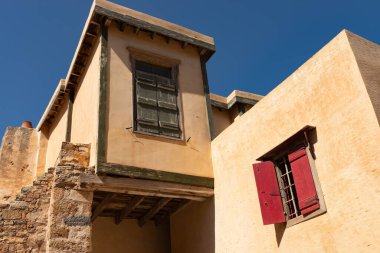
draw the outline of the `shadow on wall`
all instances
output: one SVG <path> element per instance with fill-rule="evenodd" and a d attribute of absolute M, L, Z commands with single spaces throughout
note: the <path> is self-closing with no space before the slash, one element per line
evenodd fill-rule
<path fill-rule="evenodd" d="M 314 145 L 317 143 L 318 139 L 317 133 L 316 129 L 312 129 L 314 130 L 308 132 L 307 136 L 309 141 L 310 147 L 310 151 L 313 158 L 315 161 L 317 158 L 315 152 Z M 275 231 L 276 235 L 276 239 L 278 247 L 280 247 L 281 242 L 286 229 L 287 224 L 285 221 L 284 223 L 280 223 L 274 224 Z"/>

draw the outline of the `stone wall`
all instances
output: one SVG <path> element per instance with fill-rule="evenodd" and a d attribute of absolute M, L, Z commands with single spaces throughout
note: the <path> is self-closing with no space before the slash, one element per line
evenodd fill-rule
<path fill-rule="evenodd" d="M 29 186 L 23 187 L 14 201 L 0 205 L 0 252 L 91 252 L 91 214 L 92 192 L 84 192 L 77 190 L 78 180 L 80 174 L 85 173 L 94 173 L 93 168 L 88 168 L 89 154 L 89 145 L 76 145 L 68 143 L 63 143 L 61 153 L 55 168 L 50 169 L 43 176 L 39 177 Z"/>
<path fill-rule="evenodd" d="M 50 195 L 53 178 L 53 169 L 50 169 L 47 173 L 33 182 L 34 185 L 23 187 L 17 196 L 15 201 L 13 201 L 9 204 L 0 204 L 0 252 L 44 252 L 45 244 L 45 233 L 48 217 L 48 212 L 50 200 Z"/>

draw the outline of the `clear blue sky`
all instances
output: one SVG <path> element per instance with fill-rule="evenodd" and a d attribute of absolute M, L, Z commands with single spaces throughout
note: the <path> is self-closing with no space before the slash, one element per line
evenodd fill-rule
<path fill-rule="evenodd" d="M 246 0 L 193 0 L 189 1 L 167 0 L 141 0 L 135 1 L 115 0 L 113 1 L 131 8 L 178 24 L 211 36 L 215 38 L 217 51 L 208 64 L 209 82 L 213 93 L 228 95 L 234 88 L 264 95 L 275 87 L 322 47 L 344 28 L 380 44 L 380 0 L 321 0 L 317 1 L 305 0 L 274 0 L 270 1 Z M 1 75 L 0 124 L 0 137 L 7 126 L 18 126 L 23 120 L 31 120 L 36 126 L 59 80 L 66 75 L 92 2 L 91 0 L 35 0 L 1 1 L 0 22 L 2 26 L 0 40 L 0 71 Z"/>

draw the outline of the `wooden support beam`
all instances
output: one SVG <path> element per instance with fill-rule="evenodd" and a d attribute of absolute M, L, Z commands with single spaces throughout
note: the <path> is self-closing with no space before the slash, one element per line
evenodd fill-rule
<path fill-rule="evenodd" d="M 97 35 L 89 32 L 86 32 L 86 35 L 88 35 L 92 37 L 97 37 Z"/>
<path fill-rule="evenodd" d="M 159 216 L 160 217 L 155 218 L 155 224 L 156 226 L 160 226 L 164 221 L 169 220 L 170 216 L 171 215 L 173 214 L 189 203 L 190 203 L 190 200 L 188 200 L 184 199 L 174 208 L 167 212 L 163 215 Z"/>
<path fill-rule="evenodd" d="M 158 213 L 166 204 L 170 202 L 171 198 L 162 198 L 154 207 L 147 212 L 144 216 L 139 219 L 138 223 L 141 228 L 147 221 L 148 221 Z"/>
<path fill-rule="evenodd" d="M 151 32 L 150 37 L 152 40 L 153 40 L 156 34 L 155 32 Z"/>
<path fill-rule="evenodd" d="M 140 31 L 140 27 L 135 27 L 134 30 L 134 32 L 138 35 Z"/>
<path fill-rule="evenodd" d="M 214 188 L 214 179 L 206 177 L 196 176 L 164 171 L 154 170 L 140 167 L 128 166 L 119 164 L 109 163 L 100 163 L 98 165 L 97 172 L 100 173 L 115 175 L 124 176 L 133 178 L 146 179 L 158 181 L 169 182 L 187 185 L 202 186 L 200 187 Z"/>
<path fill-rule="evenodd" d="M 115 224 L 119 224 L 122 220 L 123 218 L 128 216 L 136 207 L 144 201 L 145 197 L 141 196 L 135 196 L 132 201 L 128 203 L 127 204 L 117 215 L 115 218 Z"/>
<path fill-rule="evenodd" d="M 182 42 L 182 48 L 186 48 L 188 45 L 188 43 L 186 42 Z"/>
<path fill-rule="evenodd" d="M 122 22 L 119 22 L 119 29 L 121 32 L 125 32 L 124 31 L 127 26 L 126 23 Z"/>
<path fill-rule="evenodd" d="M 93 20 L 91 20 L 90 23 L 96 25 L 96 26 L 100 26 L 100 24 Z"/>
<path fill-rule="evenodd" d="M 100 215 L 107 206 L 112 200 L 116 194 L 112 193 L 108 193 L 104 199 L 102 201 L 97 207 L 93 213 L 91 218 L 92 222 L 96 219 L 98 215 Z"/>
<path fill-rule="evenodd" d="M 105 24 L 106 27 L 109 27 L 111 25 L 112 19 L 108 18 L 107 18 L 104 24 Z"/>
<path fill-rule="evenodd" d="M 159 181 L 126 178 L 91 175 L 80 175 L 80 187 L 83 189 L 112 192 L 146 196 L 152 196 L 187 199 L 199 201 L 202 201 L 214 195 L 213 189 L 204 187 L 179 184 Z"/>

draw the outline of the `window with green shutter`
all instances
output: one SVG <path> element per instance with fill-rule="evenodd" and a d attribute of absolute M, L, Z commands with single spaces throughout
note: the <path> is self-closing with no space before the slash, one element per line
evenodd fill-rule
<path fill-rule="evenodd" d="M 135 61 L 135 67 L 134 80 L 135 88 L 134 131 L 143 132 L 177 138 L 181 138 L 181 131 L 179 121 L 179 112 L 177 100 L 178 94 L 176 69 L 168 67 L 164 67 L 155 65 L 140 61 Z"/>

